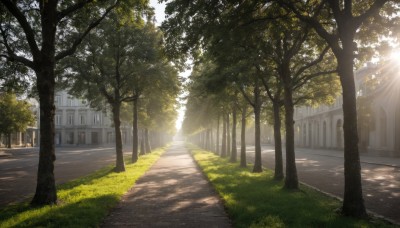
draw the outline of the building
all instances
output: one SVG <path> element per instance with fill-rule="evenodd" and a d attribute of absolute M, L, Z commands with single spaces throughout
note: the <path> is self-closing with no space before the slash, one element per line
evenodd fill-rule
<path fill-rule="evenodd" d="M 359 148 L 361 153 L 367 153 L 372 155 L 400 157 L 400 124 L 400 66 L 392 62 L 384 65 L 377 65 L 371 64 L 355 72 L 355 80 L 357 95 L 358 126 L 359 140 Z M 332 105 L 321 105 L 317 107 L 300 107 L 296 108 L 294 117 L 295 123 L 295 144 L 299 147 L 331 149 L 341 149 L 344 147 L 343 130 L 343 113 L 342 109 L 343 99 L 340 95 Z"/>
<path fill-rule="evenodd" d="M 70 95 L 65 91 L 60 91 L 55 94 L 55 102 L 56 110 L 54 119 L 55 123 L 55 142 L 56 146 L 79 145 L 93 145 L 115 143 L 115 132 L 110 114 L 102 111 L 98 111 L 91 108 L 86 100 L 76 98 Z M 126 124 L 121 124 L 122 140 L 124 144 L 131 142 L 131 126 Z"/>

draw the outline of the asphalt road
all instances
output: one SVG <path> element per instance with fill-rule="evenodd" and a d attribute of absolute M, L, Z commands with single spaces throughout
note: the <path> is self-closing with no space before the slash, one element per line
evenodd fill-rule
<path fill-rule="evenodd" d="M 38 161 L 38 148 L 24 148 L 20 149 L 13 149 L 6 152 L 11 156 L 0 156 L 0 208 L 10 203 L 21 201 L 27 198 L 31 198 L 35 192 Z M 107 165 L 115 163 L 115 149 L 112 147 L 58 147 L 56 150 L 55 175 L 57 185 L 58 184 L 86 175 Z"/>
<path fill-rule="evenodd" d="M 385 158 L 361 156 L 362 176 L 363 192 L 366 208 L 372 212 L 386 217 L 400 224 L 400 158 Z M 310 185 L 340 198 L 343 198 L 344 186 L 344 167 L 343 152 L 338 151 L 303 149 L 296 149 L 296 162 L 299 180 L 304 183 Z M 262 155 L 263 165 L 270 169 L 274 169 L 274 151 L 273 147 L 267 146 L 262 146 Z M 254 162 L 254 147 L 248 147 L 248 162 Z"/>

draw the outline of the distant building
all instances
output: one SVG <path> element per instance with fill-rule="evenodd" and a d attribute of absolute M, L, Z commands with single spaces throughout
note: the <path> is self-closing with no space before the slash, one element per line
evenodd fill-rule
<path fill-rule="evenodd" d="M 113 143 L 115 142 L 115 132 L 110 114 L 90 108 L 87 101 L 83 99 L 78 99 L 70 95 L 65 91 L 56 92 L 55 101 L 56 110 L 54 119 L 55 123 L 55 145 L 93 145 Z M 131 126 L 122 124 L 121 126 L 122 138 L 123 144 L 131 142 Z"/>
<path fill-rule="evenodd" d="M 106 113 L 102 111 L 97 111 L 89 107 L 88 102 L 82 99 L 78 99 L 70 95 L 65 91 L 60 91 L 55 93 L 55 105 L 56 109 L 54 118 L 55 128 L 55 146 L 61 146 L 84 145 L 95 145 L 115 143 L 115 132 L 111 118 L 111 114 Z M 39 146 L 40 142 L 39 139 L 40 135 L 39 128 L 39 104 L 35 101 L 31 101 L 32 105 L 32 110 L 38 119 L 34 126 L 30 127 L 24 132 L 20 132 L 12 134 L 12 146 Z M 132 129 L 130 125 L 125 124 L 121 124 L 122 140 L 123 144 L 131 143 L 132 134 L 131 133 Z M 3 136 L 0 140 L 0 146 L 4 146 L 7 139 Z"/>
<path fill-rule="evenodd" d="M 371 64 L 359 70 L 355 74 L 355 79 L 357 95 L 359 145 L 360 153 L 366 153 L 374 155 L 400 157 L 400 66 L 392 63 L 384 66 L 380 66 Z M 316 107 L 299 107 L 295 109 L 295 145 L 301 147 L 331 149 L 341 149 L 344 147 L 343 130 L 343 113 L 342 109 L 343 99 L 340 95 L 333 105 L 323 105 Z"/>

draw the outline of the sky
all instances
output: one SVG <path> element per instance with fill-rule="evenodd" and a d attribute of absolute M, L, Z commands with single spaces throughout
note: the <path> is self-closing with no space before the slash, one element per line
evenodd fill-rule
<path fill-rule="evenodd" d="M 158 0 L 150 0 L 150 5 L 155 8 L 155 12 L 156 22 L 157 25 L 160 25 L 165 18 L 165 12 L 164 14 L 165 6 L 165 2 L 161 3 L 162 4 L 158 3 Z M 183 119 L 184 117 L 185 107 L 183 104 L 178 110 L 178 117 L 176 123 L 176 127 L 178 131 L 179 131 L 182 125 Z M 188 70 L 180 73 L 180 76 L 187 77 L 190 75 L 191 71 L 192 70 Z"/>
<path fill-rule="evenodd" d="M 150 5 L 155 8 L 156 24 L 158 25 L 162 24 L 161 23 L 165 18 L 165 12 L 164 14 L 165 6 L 165 2 L 161 3 L 158 3 L 158 0 L 150 0 Z"/>

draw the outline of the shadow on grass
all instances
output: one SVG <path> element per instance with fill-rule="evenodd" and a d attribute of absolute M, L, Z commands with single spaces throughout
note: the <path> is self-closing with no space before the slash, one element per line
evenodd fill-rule
<path fill-rule="evenodd" d="M 277 181 L 273 179 L 273 172 L 269 170 L 259 173 L 252 173 L 250 168 L 240 168 L 238 163 L 230 163 L 225 159 L 223 159 L 212 153 L 199 150 L 193 149 L 194 156 L 213 185 L 223 199 L 229 215 L 236 227 L 378 227 L 392 227 L 382 221 L 374 221 L 374 224 L 364 220 L 358 220 L 337 215 L 334 211 L 342 205 L 339 201 L 304 186 L 295 191 L 282 189 L 283 181 Z"/>
<path fill-rule="evenodd" d="M 79 179 L 72 180 L 67 183 L 61 184 L 58 187 L 57 185 L 57 190 L 69 190 L 84 184 L 86 185 L 96 180 L 104 177 L 114 172 L 113 169 L 114 169 L 114 165 L 110 165 L 96 171 L 93 173 L 83 177 L 77 178 Z"/>
<path fill-rule="evenodd" d="M 119 196 L 110 194 L 92 198 L 87 198 L 67 205 L 49 206 L 39 208 L 41 209 L 30 207 L 27 203 L 25 207 L 19 207 L 18 211 L 12 210 L 7 211 L 0 216 L 0 220 L 3 221 L 0 227 L 73 227 L 78 224 L 82 227 L 95 227 L 99 225 L 98 223 L 106 214 L 109 209 L 117 204 L 119 200 Z M 35 209 L 35 214 L 29 213 Z"/>
<path fill-rule="evenodd" d="M 31 207 L 28 202 L 19 203 L 14 205 L 10 205 L 0 211 L 0 227 L 39 227 L 43 226 L 48 227 L 96 227 L 109 210 L 119 202 L 120 198 L 149 167 L 157 160 L 161 153 L 161 151 L 145 157 L 135 164 L 130 165 L 127 161 L 127 172 L 119 173 L 113 172 L 113 165 L 105 167 L 91 174 L 57 186 L 58 198 L 65 201 L 53 206 Z"/>
<path fill-rule="evenodd" d="M 106 176 L 113 172 L 113 166 L 107 166 L 93 173 L 83 177 L 70 181 L 67 183 L 61 184 L 57 186 L 57 191 L 62 190 L 70 190 L 74 188 L 78 187 L 82 185 L 86 185 Z M 0 210 L 0 221 L 5 221 L 18 214 L 26 212 L 32 210 L 36 210 L 41 208 L 39 207 L 32 206 L 28 203 L 30 202 L 30 197 L 29 200 L 19 203 L 11 204 Z M 49 206 L 44 207 L 54 207 L 52 208 L 62 207 L 63 202 L 58 202 L 59 205 Z"/>

